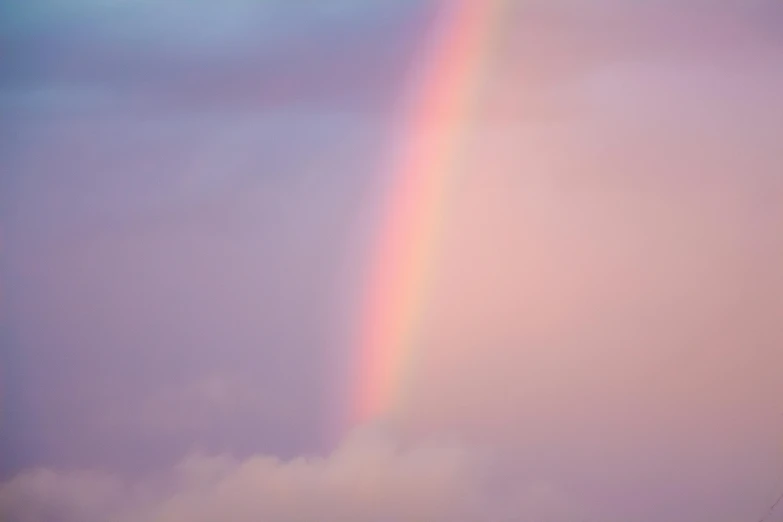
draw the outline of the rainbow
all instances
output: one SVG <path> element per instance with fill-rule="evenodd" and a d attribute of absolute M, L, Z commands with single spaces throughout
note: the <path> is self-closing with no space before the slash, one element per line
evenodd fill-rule
<path fill-rule="evenodd" d="M 406 102 L 400 137 L 394 145 L 395 156 L 384 196 L 381 228 L 375 234 L 369 279 L 364 282 L 365 294 L 361 304 L 357 347 L 358 367 L 352 384 L 349 417 L 352 425 L 374 420 L 389 420 L 402 405 L 407 376 L 414 361 L 417 324 L 424 311 L 448 189 L 455 173 L 466 129 L 469 124 L 483 70 L 502 7 L 509 0 L 442 0 L 423 58 L 409 87 L 410 96 Z"/>

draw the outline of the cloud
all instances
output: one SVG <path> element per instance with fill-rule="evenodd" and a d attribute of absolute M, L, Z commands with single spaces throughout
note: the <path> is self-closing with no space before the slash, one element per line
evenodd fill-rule
<path fill-rule="evenodd" d="M 51 96 L 29 99 L 19 108 L 18 90 L 49 91 L 54 83 L 70 91 L 83 90 L 79 97 L 59 95 L 60 105 L 71 98 L 74 111 L 84 108 L 82 98 L 96 91 L 106 91 L 112 106 L 161 112 L 179 109 L 197 110 L 227 106 L 249 110 L 330 103 L 352 108 L 377 107 L 379 99 L 388 99 L 405 65 L 411 44 L 416 42 L 420 8 L 409 2 L 340 2 L 327 6 L 310 2 L 303 4 L 270 0 L 260 1 L 234 0 L 217 4 L 201 0 L 186 2 L 180 0 L 104 2 L 42 0 L 9 7 L 8 23 L 0 28 L 13 51 L 4 62 L 0 83 L 0 109 L 15 103 L 22 112 L 16 120 L 46 112 L 52 103 Z"/>
<path fill-rule="evenodd" d="M 115 505 L 123 501 L 122 496 L 125 492 L 120 481 L 109 475 L 97 472 L 70 472 L 60 473 L 47 469 L 35 469 L 27 472 L 16 477 L 0 486 L 0 508 L 5 520 L 16 522 L 32 522 L 48 520 L 56 520 L 94 522 L 109 520 Z"/>
<path fill-rule="evenodd" d="M 202 454 L 192 454 L 171 470 L 139 483 L 122 482 L 109 475 L 92 472 L 59 473 L 51 470 L 31 470 L 0 486 L 0 507 L 9 522 L 48 522 L 54 519 L 64 522 L 194 522 L 217 520 L 240 522 L 310 522 L 314 520 L 329 522 L 403 521 L 408 522 L 501 522 L 545 516 L 550 520 L 575 520 L 573 510 L 564 499 L 561 492 L 544 483 L 511 483 L 502 488 L 493 483 L 492 471 L 493 461 L 485 451 L 453 442 L 439 442 L 402 445 L 378 427 L 368 427 L 356 432 L 328 457 L 302 457 L 284 462 L 272 456 L 258 455 L 242 460 L 226 456 L 209 457 Z"/>
<path fill-rule="evenodd" d="M 205 52 L 214 55 L 238 50 L 252 43 L 274 45 L 302 37 L 306 30 L 331 29 L 353 25 L 372 18 L 394 6 L 391 2 L 364 2 L 352 0 L 333 2 L 328 5 L 315 3 L 304 6 L 278 0 L 228 0 L 219 4 L 203 0 L 188 1 L 178 0 L 149 1 L 103 0 L 35 0 L 31 2 L 12 2 L 8 5 L 10 25 L 5 29 L 14 35 L 37 34 L 48 31 L 63 34 L 76 29 L 89 32 L 90 37 L 116 43 L 134 44 L 149 50 L 157 45 L 187 54 Z"/>

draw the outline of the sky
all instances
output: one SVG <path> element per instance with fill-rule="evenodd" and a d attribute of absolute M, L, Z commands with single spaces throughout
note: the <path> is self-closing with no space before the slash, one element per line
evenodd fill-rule
<path fill-rule="evenodd" d="M 354 347 L 368 235 L 377 234 L 378 190 L 401 131 L 400 110 L 440 6 L 429 0 L 335 0 L 323 3 L 276 0 L 9 0 L 0 11 L 0 512 L 11 522 L 251 522 L 502 522 L 542 520 L 557 522 L 738 522 L 759 520 L 783 490 L 783 100 L 783 10 L 775 0 L 508 0 L 494 35 L 446 205 L 438 257 L 401 414 L 395 423 L 342 424 Z"/>

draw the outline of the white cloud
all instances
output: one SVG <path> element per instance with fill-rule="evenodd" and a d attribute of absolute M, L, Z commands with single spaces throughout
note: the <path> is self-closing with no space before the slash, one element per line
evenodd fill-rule
<path fill-rule="evenodd" d="M 491 471 L 494 463 L 482 450 L 454 443 L 402 445 L 377 428 L 366 428 L 355 433 L 328 457 L 302 457 L 288 461 L 262 455 L 240 460 L 225 456 L 192 455 L 168 473 L 152 478 L 147 483 L 123 484 L 111 476 L 97 473 L 59 473 L 49 470 L 29 471 L 2 485 L 0 489 L 0 507 L 11 522 L 48 522 L 55 519 L 67 522 L 195 522 L 221 520 L 236 522 L 337 522 L 398 521 L 413 522 L 504 521 L 514 517 L 540 515 L 557 517 L 549 520 L 571 520 L 573 509 L 565 509 L 561 493 L 544 483 L 521 483 L 496 489 Z"/>

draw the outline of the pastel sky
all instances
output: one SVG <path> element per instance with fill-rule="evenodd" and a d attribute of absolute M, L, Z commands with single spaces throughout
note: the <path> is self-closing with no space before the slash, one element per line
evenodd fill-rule
<path fill-rule="evenodd" d="M 509 0 L 487 58 L 480 95 L 448 201 L 438 262 L 399 425 L 341 425 L 354 351 L 360 273 L 394 136 L 399 136 L 399 105 L 439 8 L 435 0 L 6 0 L 0 10 L 0 515 L 10 522 L 312 522 L 502 522 L 540 520 L 559 522 L 756 522 L 783 491 L 783 10 L 775 0 Z"/>

